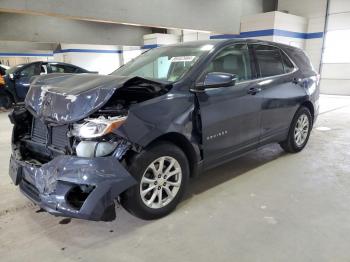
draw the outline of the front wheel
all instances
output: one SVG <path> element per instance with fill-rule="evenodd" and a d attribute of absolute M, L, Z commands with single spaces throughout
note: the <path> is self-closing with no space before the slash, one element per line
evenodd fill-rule
<path fill-rule="evenodd" d="M 0 108 L 4 108 L 7 109 L 11 108 L 11 107 L 13 103 L 13 101 L 11 97 L 6 93 L 1 93 L 0 96 Z"/>
<path fill-rule="evenodd" d="M 174 210 L 181 199 L 187 186 L 189 177 L 189 167 L 187 158 L 183 151 L 173 144 L 165 142 L 161 142 L 147 149 L 136 155 L 129 160 L 128 170 L 138 182 L 137 185 L 129 189 L 121 195 L 121 204 L 131 213 L 142 219 L 154 219 L 162 217 Z"/>
<path fill-rule="evenodd" d="M 302 150 L 306 145 L 308 141 L 312 127 L 313 123 L 312 117 L 310 112 L 308 108 L 304 107 L 300 107 L 296 113 L 292 121 L 288 135 L 287 139 L 280 143 L 281 147 L 288 153 L 296 153 Z"/>

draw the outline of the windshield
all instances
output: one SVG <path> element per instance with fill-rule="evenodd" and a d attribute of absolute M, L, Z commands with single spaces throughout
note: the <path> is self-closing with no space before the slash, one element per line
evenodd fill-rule
<path fill-rule="evenodd" d="M 113 75 L 124 76 L 136 76 L 156 80 L 161 80 L 171 82 L 177 81 L 183 77 L 200 57 L 202 55 L 212 49 L 213 45 L 204 45 L 200 46 L 173 46 L 156 48 L 148 51 L 121 67 L 112 73 Z"/>
<path fill-rule="evenodd" d="M 18 69 L 24 66 L 26 64 L 20 64 L 18 65 L 17 65 L 13 67 L 11 67 L 11 68 L 6 70 L 6 74 L 12 74 Z"/>

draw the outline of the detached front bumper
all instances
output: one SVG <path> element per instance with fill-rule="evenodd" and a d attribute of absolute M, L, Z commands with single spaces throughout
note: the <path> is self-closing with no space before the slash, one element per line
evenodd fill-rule
<path fill-rule="evenodd" d="M 21 160 L 14 151 L 11 157 L 9 173 L 13 181 L 29 199 L 45 210 L 54 215 L 99 221 L 100 220 L 109 221 L 115 218 L 114 200 L 118 197 L 118 195 L 130 187 L 136 184 L 136 180 L 131 176 L 115 157 L 84 158 L 73 156 L 64 155 L 56 157 L 51 161 L 40 166 Z"/>

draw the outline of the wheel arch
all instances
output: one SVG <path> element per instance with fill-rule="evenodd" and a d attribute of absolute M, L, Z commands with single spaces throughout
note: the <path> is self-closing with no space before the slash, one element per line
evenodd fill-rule
<path fill-rule="evenodd" d="M 309 101 L 305 101 L 300 105 L 303 106 L 309 109 L 310 112 L 312 117 L 312 121 L 314 121 L 315 112 L 314 110 L 314 106 L 311 101 L 307 100 Z"/>
<path fill-rule="evenodd" d="M 199 166 L 200 158 L 199 148 L 196 149 L 194 145 L 189 141 L 187 137 L 179 133 L 175 132 L 169 132 L 158 137 L 149 143 L 146 147 L 151 146 L 156 143 L 164 141 L 165 142 L 169 142 L 179 147 L 185 154 L 188 160 L 189 165 L 190 169 L 190 176 L 193 177 L 197 175 L 199 170 Z"/>

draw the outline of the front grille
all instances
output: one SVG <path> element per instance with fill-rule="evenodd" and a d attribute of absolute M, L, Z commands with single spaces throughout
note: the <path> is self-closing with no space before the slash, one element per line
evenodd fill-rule
<path fill-rule="evenodd" d="M 51 146 L 57 149 L 61 150 L 65 150 L 70 144 L 69 139 L 67 135 L 68 129 L 68 125 L 56 126 L 48 126 L 43 123 L 40 119 L 34 118 L 33 117 L 33 121 L 31 133 L 31 140 L 34 142 L 47 145 L 47 146 Z"/>
<path fill-rule="evenodd" d="M 31 140 L 35 142 L 40 143 L 46 144 L 48 133 L 47 127 L 46 126 L 43 122 L 39 120 L 34 118 L 33 120 L 31 136 Z"/>
<path fill-rule="evenodd" d="M 52 127 L 51 134 L 51 143 L 54 147 L 62 149 L 66 148 L 69 144 L 69 140 L 67 136 L 68 129 L 68 125 L 66 125 L 62 126 Z"/>

